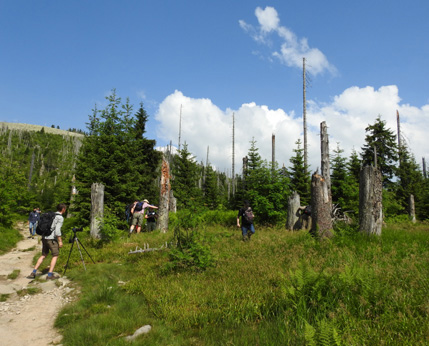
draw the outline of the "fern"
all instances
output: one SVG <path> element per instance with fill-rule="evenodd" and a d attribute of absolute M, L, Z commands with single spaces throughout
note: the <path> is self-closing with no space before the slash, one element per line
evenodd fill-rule
<path fill-rule="evenodd" d="M 316 334 L 316 329 L 307 322 L 305 322 L 305 329 L 304 334 L 305 340 L 307 345 L 312 346 L 316 346 L 317 344 L 317 342 L 315 338 Z"/>

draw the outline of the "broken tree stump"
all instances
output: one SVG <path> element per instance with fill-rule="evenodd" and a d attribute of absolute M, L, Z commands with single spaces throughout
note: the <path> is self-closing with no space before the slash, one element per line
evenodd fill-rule
<path fill-rule="evenodd" d="M 287 220 L 286 225 L 286 229 L 291 231 L 293 230 L 297 230 L 301 229 L 300 212 L 300 197 L 299 195 L 295 190 L 288 198 Z"/>
<path fill-rule="evenodd" d="M 381 235 L 383 218 L 382 209 L 382 175 L 379 169 L 371 166 L 364 166 L 360 173 L 359 196 L 359 230 L 369 235 L 375 234 L 376 235 Z"/>
<path fill-rule="evenodd" d="M 104 185 L 100 183 L 93 183 L 91 187 L 91 211 L 90 233 L 91 237 L 96 239 L 100 238 L 100 227 L 101 221 L 104 215 Z"/>
<path fill-rule="evenodd" d="M 319 238 L 323 238 L 327 237 L 329 238 L 333 236 L 332 230 L 333 228 L 331 214 L 331 202 L 330 195 L 327 183 L 324 177 L 315 172 L 312 177 L 311 188 L 311 214 L 312 220 L 311 233 L 315 236 Z"/>

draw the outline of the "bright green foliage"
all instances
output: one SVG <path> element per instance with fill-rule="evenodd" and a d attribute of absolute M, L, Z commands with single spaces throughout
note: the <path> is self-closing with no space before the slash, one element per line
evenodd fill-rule
<path fill-rule="evenodd" d="M 195 161 L 195 157 L 188 151 L 188 147 L 186 143 L 184 143 L 183 147 L 179 152 L 179 154 L 174 156 L 172 169 L 173 179 L 171 184 L 174 195 L 177 200 L 177 208 L 186 208 L 190 207 L 197 208 L 201 207 L 202 195 L 202 191 L 199 189 L 198 184 L 201 178 L 201 170 L 199 166 Z"/>
<path fill-rule="evenodd" d="M 217 208 L 219 204 L 221 194 L 219 192 L 218 181 L 216 173 L 213 169 L 211 165 L 205 166 L 204 196 L 204 205 L 212 210 Z"/>
<path fill-rule="evenodd" d="M 256 141 L 252 140 L 248 155 L 249 160 L 245 174 L 245 185 L 244 199 L 249 200 L 257 221 L 263 223 L 275 224 L 284 220 L 287 203 L 287 197 L 289 193 L 289 180 L 276 166 L 274 167 L 266 161 L 262 161 L 256 146 Z"/>
<path fill-rule="evenodd" d="M 369 125 L 365 130 L 367 134 L 365 138 L 365 144 L 362 148 L 361 156 L 364 166 L 369 165 L 375 166 L 374 157 L 374 147 L 376 151 L 377 161 L 377 167 L 379 167 L 383 176 L 383 185 L 386 186 L 390 185 L 392 179 L 395 174 L 396 166 L 398 159 L 398 150 L 396 142 L 396 137 L 392 130 L 386 128 L 386 121 L 381 120 L 381 116 L 378 116 L 375 123 L 373 125 Z"/>
<path fill-rule="evenodd" d="M 349 175 L 352 178 L 353 182 L 359 185 L 359 178 L 362 164 L 360 159 L 355 149 L 353 149 L 349 159 L 347 163 L 347 167 Z"/>
<path fill-rule="evenodd" d="M 331 159 L 331 184 L 332 200 L 334 204 L 339 204 L 343 211 L 351 211 L 357 215 L 359 208 L 359 185 L 352 176 L 349 175 L 347 168 L 347 159 L 341 156 L 344 151 L 337 144 L 337 147 L 334 151 L 334 155 Z"/>
<path fill-rule="evenodd" d="M 82 224 L 87 224 L 90 216 L 91 198 L 91 184 L 96 183 L 101 183 L 105 186 L 104 195 L 104 203 L 118 219 L 122 218 L 124 207 L 136 198 L 155 198 L 155 195 L 149 195 L 154 192 L 153 181 L 157 175 L 156 167 L 161 156 L 154 152 L 155 141 L 147 140 L 143 137 L 145 117 L 141 114 L 144 110 L 142 105 L 138 114 L 138 123 L 132 115 L 132 106 L 127 101 L 124 105 L 114 91 L 107 98 L 109 103 L 104 110 L 94 109 L 88 125 L 89 135 L 85 137 L 80 153 L 76 171 L 76 185 L 79 192 L 77 196 L 74 210 Z"/>
<path fill-rule="evenodd" d="M 307 166 L 305 168 L 304 159 L 304 151 L 301 147 L 301 141 L 299 138 L 296 143 L 297 147 L 294 151 L 295 155 L 290 158 L 291 166 L 288 171 L 288 175 L 290 179 L 290 191 L 296 191 L 300 196 L 300 200 L 302 205 L 306 205 L 310 204 L 310 198 L 311 200 L 310 191 L 311 183 L 310 174 Z"/>
<path fill-rule="evenodd" d="M 3 129 L 0 133 L 0 149 L 2 153 L 0 157 L 0 211 L 0 223 L 11 222 L 9 217 L 12 212 L 28 213 L 36 206 L 40 207 L 42 211 L 54 209 L 57 204 L 61 202 L 67 203 L 70 199 L 71 183 L 76 156 L 81 144 L 81 136 L 61 135 L 46 133 L 43 127 L 41 131 L 31 131 Z"/>

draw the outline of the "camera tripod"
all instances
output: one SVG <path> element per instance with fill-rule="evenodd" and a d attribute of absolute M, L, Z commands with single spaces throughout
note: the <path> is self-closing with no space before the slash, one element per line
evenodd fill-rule
<path fill-rule="evenodd" d="M 86 253 L 94 264 L 96 264 L 95 263 L 90 255 L 82 243 L 78 238 L 76 234 L 78 232 L 82 231 L 82 228 L 76 229 L 77 228 L 73 228 L 73 232 L 74 232 L 73 238 L 70 238 L 69 242 L 72 243 L 66 265 L 65 266 L 64 275 L 65 275 L 73 248 L 74 244 L 76 243 L 85 271 L 86 271 L 86 268 L 85 263 L 83 258 L 81 249 L 80 248 L 80 244 Z"/>

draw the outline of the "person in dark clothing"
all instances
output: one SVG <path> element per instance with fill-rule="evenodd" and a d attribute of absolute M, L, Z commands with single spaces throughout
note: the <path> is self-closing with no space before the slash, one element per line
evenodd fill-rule
<path fill-rule="evenodd" d="M 145 213 L 146 223 L 146 227 L 148 232 L 151 232 L 155 230 L 156 226 L 156 221 L 157 215 L 154 209 L 149 207 L 146 214 Z"/>
<path fill-rule="evenodd" d="M 29 239 L 30 237 L 34 239 L 36 232 L 37 225 L 40 218 L 40 214 L 38 210 L 39 209 L 35 207 L 31 213 L 30 211 L 29 218 L 29 230 L 30 234 Z"/>
<path fill-rule="evenodd" d="M 242 229 L 240 230 L 242 230 L 243 241 L 250 241 L 251 236 L 255 233 L 255 230 L 253 222 L 254 215 L 252 209 L 251 209 L 249 201 L 244 201 L 244 204 L 242 208 L 238 211 L 237 222 L 237 227 Z M 240 216 L 241 218 L 241 226 L 240 223 Z"/>

